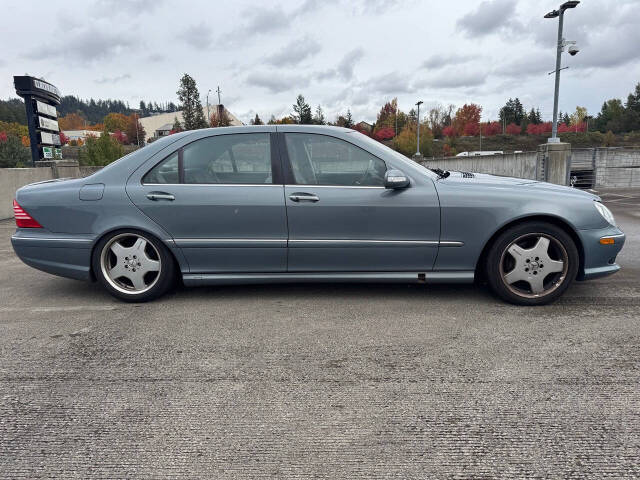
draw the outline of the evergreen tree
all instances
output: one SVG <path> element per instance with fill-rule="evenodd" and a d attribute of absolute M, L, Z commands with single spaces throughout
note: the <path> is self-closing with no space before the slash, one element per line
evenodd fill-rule
<path fill-rule="evenodd" d="M 174 122 L 172 128 L 172 130 L 176 132 L 180 132 L 183 131 L 183 127 L 179 120 L 178 119 L 176 115 L 174 118 Z"/>
<path fill-rule="evenodd" d="M 300 93 L 296 100 L 296 104 L 293 105 L 294 112 L 295 112 L 293 116 L 298 124 L 311 124 L 313 119 L 312 118 L 312 113 L 311 108 L 308 103 L 306 103 L 305 99 Z"/>
<path fill-rule="evenodd" d="M 354 124 L 352 116 L 350 109 L 348 109 L 345 119 L 344 126 L 346 128 L 353 128 L 354 126 Z"/>
<path fill-rule="evenodd" d="M 318 125 L 322 125 L 326 124 L 325 117 L 322 109 L 320 105 L 318 105 L 314 116 L 313 119 L 313 123 Z"/>
<path fill-rule="evenodd" d="M 255 118 L 251 120 L 251 125 L 262 125 L 264 124 L 262 120 L 260 118 L 258 114 L 256 112 Z"/>
<path fill-rule="evenodd" d="M 178 97 L 182 105 L 184 125 L 185 130 L 190 130 L 204 128 L 208 127 L 204 115 L 203 110 L 195 80 L 192 77 L 185 73 L 180 81 L 180 86 L 177 92 Z"/>

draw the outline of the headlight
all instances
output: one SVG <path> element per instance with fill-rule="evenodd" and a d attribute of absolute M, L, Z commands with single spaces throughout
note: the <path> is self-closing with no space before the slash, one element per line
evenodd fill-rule
<path fill-rule="evenodd" d="M 616 226 L 615 220 L 613 215 L 611 211 L 605 206 L 601 203 L 596 201 L 594 205 L 596 209 L 608 223 L 614 226 Z"/>

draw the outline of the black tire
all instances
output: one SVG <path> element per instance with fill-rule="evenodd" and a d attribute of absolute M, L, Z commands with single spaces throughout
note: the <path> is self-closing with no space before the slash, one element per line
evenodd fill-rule
<path fill-rule="evenodd" d="M 518 224 L 506 230 L 498 236 L 490 247 L 485 264 L 486 279 L 491 289 L 498 297 L 512 304 L 531 306 L 551 304 L 564 293 L 576 277 L 579 266 L 579 254 L 574 241 L 566 231 L 551 223 L 535 221 Z M 545 265 L 536 252 L 543 251 L 545 244 L 548 257 Z M 507 251 L 513 249 L 513 254 Z"/>
<path fill-rule="evenodd" d="M 146 302 L 158 298 L 169 290 L 175 283 L 176 270 L 173 256 L 165 245 L 147 232 L 131 229 L 112 232 L 105 236 L 96 244 L 92 256 L 92 269 L 99 283 L 113 296 L 126 302 Z M 142 272 L 144 268 L 139 266 L 145 262 L 159 266 L 157 271 L 151 270 L 142 274 L 142 280 L 145 284 L 144 288 L 137 288 L 129 278 L 124 276 L 114 279 L 115 274 L 111 274 L 117 265 L 124 263 L 127 272 Z M 125 246 L 127 250 L 135 247 L 137 239 L 142 239 L 149 243 L 144 245 L 143 249 L 135 251 L 138 255 L 125 257 L 126 261 L 117 256 L 112 249 L 117 242 L 119 247 Z M 145 260 L 137 257 L 143 250 Z M 137 280 L 141 279 L 141 273 L 137 273 Z M 130 241 L 134 241 L 133 245 L 129 246 Z M 108 268 L 111 263 L 112 269 Z"/>

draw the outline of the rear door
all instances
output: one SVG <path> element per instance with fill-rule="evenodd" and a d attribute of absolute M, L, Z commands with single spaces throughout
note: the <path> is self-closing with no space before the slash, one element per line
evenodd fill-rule
<path fill-rule="evenodd" d="M 127 191 L 133 202 L 146 214 L 167 230 L 184 253 L 192 273 L 253 272 L 286 272 L 287 228 L 282 184 L 279 179 L 279 160 L 272 147 L 272 141 L 270 132 L 224 134 L 200 138 L 170 153 L 146 172 L 131 177 L 127 185 Z"/>
<path fill-rule="evenodd" d="M 333 271 L 338 272 L 379 271 L 426 271 L 432 269 L 438 249 L 440 218 L 439 204 L 433 182 L 429 179 L 413 179 L 410 187 L 398 190 L 384 189 L 384 174 L 390 166 L 382 159 L 359 147 L 340 138 L 320 134 L 297 132 L 279 134 L 279 141 L 284 160 L 285 198 L 289 230 L 289 249 L 288 270 L 293 272 Z"/>

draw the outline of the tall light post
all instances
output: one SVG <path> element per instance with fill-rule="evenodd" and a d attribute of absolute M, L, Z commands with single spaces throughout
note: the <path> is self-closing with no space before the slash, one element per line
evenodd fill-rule
<path fill-rule="evenodd" d="M 580 2 L 576 0 L 572 0 L 564 3 L 560 6 L 558 10 L 554 10 L 546 14 L 543 18 L 555 18 L 559 16 L 557 48 L 555 78 L 554 102 L 553 115 L 552 134 L 547 143 L 558 143 L 559 139 L 557 136 L 558 104 L 560 79 L 561 63 L 561 55 L 566 45 L 573 44 L 575 45 L 575 42 L 565 42 L 563 35 L 563 22 L 565 10 L 576 7 Z M 569 49 L 569 52 L 572 56 L 578 53 L 578 49 L 574 47 Z"/>
<path fill-rule="evenodd" d="M 211 89 L 209 89 L 206 96 L 207 117 L 207 123 L 210 123 L 209 103 L 208 96 L 209 98 L 209 94 L 211 91 Z"/>
<path fill-rule="evenodd" d="M 420 156 L 420 105 L 423 104 L 423 101 L 419 101 L 416 103 L 417 109 L 417 145 L 416 156 Z"/>

